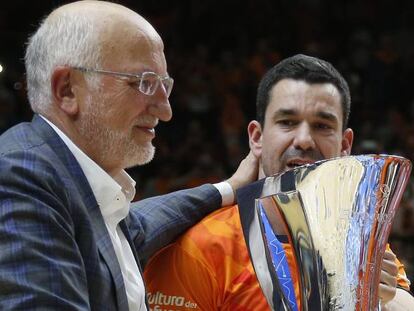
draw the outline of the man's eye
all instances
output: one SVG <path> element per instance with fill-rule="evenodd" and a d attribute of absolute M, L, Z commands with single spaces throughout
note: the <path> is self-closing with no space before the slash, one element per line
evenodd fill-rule
<path fill-rule="evenodd" d="M 327 129 L 331 129 L 332 128 L 329 124 L 321 123 L 317 123 L 316 125 L 315 123 L 315 128 L 323 130 Z"/>
<path fill-rule="evenodd" d="M 140 83 L 140 87 L 143 92 L 146 93 L 152 94 L 155 90 L 157 86 L 158 82 L 158 80 L 154 77 L 144 77 L 146 78 L 142 78 Z"/>
<path fill-rule="evenodd" d="M 298 122 L 294 120 L 278 120 L 276 123 L 282 126 L 288 127 L 295 126 Z"/>
<path fill-rule="evenodd" d="M 151 79 L 141 79 L 141 84 L 142 88 L 146 89 L 150 89 L 152 87 L 153 83 Z"/>
<path fill-rule="evenodd" d="M 128 81 L 128 85 L 129 85 L 134 88 L 137 88 L 138 89 L 140 81 L 136 79 L 132 80 L 130 80 Z"/>

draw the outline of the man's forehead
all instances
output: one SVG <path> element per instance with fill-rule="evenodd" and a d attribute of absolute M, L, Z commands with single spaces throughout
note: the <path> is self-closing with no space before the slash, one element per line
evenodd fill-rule
<path fill-rule="evenodd" d="M 164 52 L 164 47 L 162 39 L 152 26 L 147 23 L 140 24 L 132 20 L 125 19 L 115 22 L 112 27 L 108 28 L 102 37 L 103 63 L 106 64 L 114 70 L 125 70 L 129 71 L 144 70 L 148 70 L 158 72 L 165 75 L 166 67 Z M 155 62 L 160 68 L 152 68 Z M 112 68 L 113 65 L 117 68 Z"/>
<path fill-rule="evenodd" d="M 340 99 L 340 95 L 339 91 L 335 85 L 331 83 L 309 83 L 305 81 L 292 79 L 283 79 L 279 81 L 271 88 L 270 93 L 270 99 L 275 98 L 292 97 L 296 97 L 299 99 L 305 96 L 325 96 L 330 97 L 333 99 Z"/>
<path fill-rule="evenodd" d="M 330 83 L 308 83 L 302 80 L 284 79 L 274 85 L 270 92 L 268 109 L 266 109 L 266 115 L 273 118 L 275 113 L 287 115 L 301 114 L 304 111 L 311 111 L 315 115 L 322 116 L 325 112 L 335 116 L 339 122 L 342 120 L 342 103 L 341 96 L 336 86 Z"/>

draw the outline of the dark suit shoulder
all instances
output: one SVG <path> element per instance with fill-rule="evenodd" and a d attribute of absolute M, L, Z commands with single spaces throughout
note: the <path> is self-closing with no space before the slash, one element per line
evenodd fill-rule
<path fill-rule="evenodd" d="M 44 144 L 44 141 L 33 128 L 32 123 L 25 122 L 17 125 L 9 129 L 0 136 L 0 155 L 4 155 L 10 152 L 13 152 L 19 150 L 25 150 Z"/>
<path fill-rule="evenodd" d="M 89 189 L 86 179 L 77 162 L 65 144 L 49 125 L 42 118 L 38 117 L 30 123 L 22 123 L 13 127 L 0 136 L 0 183 L 1 187 L 0 198 L 9 198 L 15 204 L 24 196 L 30 197 L 32 202 L 39 201 L 48 206 L 66 213 L 79 203 L 79 194 L 82 189 Z"/>

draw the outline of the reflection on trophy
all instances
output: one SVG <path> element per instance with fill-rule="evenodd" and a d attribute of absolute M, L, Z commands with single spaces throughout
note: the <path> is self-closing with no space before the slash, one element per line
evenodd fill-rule
<path fill-rule="evenodd" d="M 254 210 L 239 203 L 240 212 L 245 238 L 258 279 L 270 307 L 275 310 L 379 310 L 378 290 L 381 268 L 381 264 L 393 218 L 407 183 L 412 163 L 401 157 L 381 155 L 364 155 L 338 158 L 299 167 L 281 174 L 266 178 L 260 185 L 261 191 L 254 201 Z M 253 194 L 241 194 L 245 198 Z M 238 201 L 244 200 L 239 196 Z"/>

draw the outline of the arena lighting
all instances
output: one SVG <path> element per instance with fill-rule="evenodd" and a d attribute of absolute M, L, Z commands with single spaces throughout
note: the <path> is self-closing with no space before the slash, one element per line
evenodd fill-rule
<path fill-rule="evenodd" d="M 0 74 L 3 70 L 3 67 L 0 63 Z"/>

